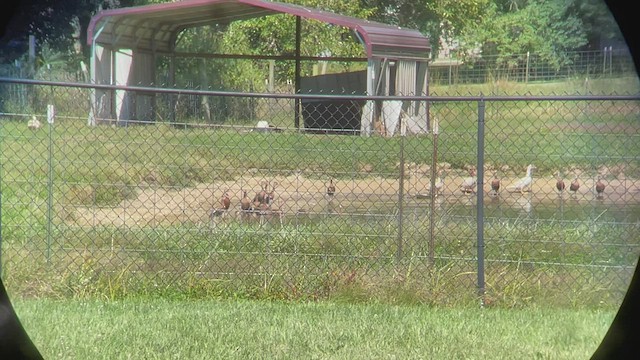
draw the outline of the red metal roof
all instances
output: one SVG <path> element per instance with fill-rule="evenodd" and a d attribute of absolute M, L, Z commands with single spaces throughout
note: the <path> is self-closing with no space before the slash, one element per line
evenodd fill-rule
<path fill-rule="evenodd" d="M 363 40 L 367 57 L 380 58 L 413 59 L 427 59 L 430 51 L 429 40 L 418 31 L 342 15 L 308 7 L 262 0 L 185 0 L 175 2 L 102 11 L 93 17 L 88 27 L 87 40 L 90 45 L 94 42 L 117 48 L 127 48 L 163 51 L 172 51 L 177 35 L 184 29 L 199 26 L 230 23 L 230 22 L 283 13 L 350 28 L 357 32 Z"/>

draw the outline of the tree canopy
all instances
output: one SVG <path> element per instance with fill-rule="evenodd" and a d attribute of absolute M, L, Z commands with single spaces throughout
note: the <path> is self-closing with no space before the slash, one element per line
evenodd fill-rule
<path fill-rule="evenodd" d="M 483 55 L 499 55 L 505 62 L 510 55 L 529 51 L 540 54 L 556 65 L 569 60 L 563 58 L 562 53 L 573 50 L 599 49 L 602 41 L 624 42 L 623 38 L 611 13 L 603 0 L 336 0 L 280 0 L 286 2 L 321 8 L 338 13 L 379 21 L 419 30 L 429 37 L 436 55 L 441 38 L 459 40 L 465 55 L 477 50 Z M 10 61 L 22 51 L 10 51 L 24 45 L 29 34 L 35 35 L 39 44 L 47 44 L 50 49 L 66 54 L 73 53 L 73 45 L 86 47 L 86 31 L 90 18 L 101 9 L 166 2 L 171 0 L 21 0 L 15 7 L 9 21 L 5 24 L 0 45 L 0 52 L 4 54 L 3 62 Z M 227 33 L 211 44 L 221 50 L 254 54 L 288 54 L 294 50 L 294 18 L 275 15 L 232 24 L 226 29 Z M 333 55 L 355 55 L 359 50 L 353 41 L 348 41 L 349 31 L 325 24 L 309 21 L 305 25 L 302 47 L 311 55 L 325 54 L 330 48 Z M 204 31 L 220 32 L 220 29 L 209 28 L 200 31 L 198 37 L 187 34 L 183 36 L 183 46 L 196 46 Z M 86 48 L 81 52 L 87 57 Z"/>

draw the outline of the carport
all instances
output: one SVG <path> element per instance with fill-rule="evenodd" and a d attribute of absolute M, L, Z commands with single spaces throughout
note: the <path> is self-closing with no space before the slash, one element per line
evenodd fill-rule
<path fill-rule="evenodd" d="M 428 40 L 418 31 L 337 14 L 303 6 L 260 0 L 184 0 L 176 2 L 101 11 L 92 18 L 87 31 L 87 40 L 91 48 L 90 77 L 92 83 L 131 86 L 154 86 L 156 57 L 160 55 L 169 57 L 186 56 L 176 51 L 176 42 L 182 30 L 200 26 L 219 25 L 277 14 L 288 14 L 296 17 L 296 51 L 294 55 L 275 57 L 296 61 L 294 85 L 296 93 L 301 92 L 303 81 L 300 75 L 300 60 L 323 60 L 323 57 L 306 57 L 300 55 L 301 19 L 311 19 L 351 29 L 364 48 L 367 64 L 365 84 L 366 95 L 390 95 L 407 96 L 427 94 L 427 76 L 430 47 Z M 89 125 L 94 125 L 106 120 L 126 121 L 131 119 L 154 121 L 154 94 L 122 90 L 113 91 L 97 89 L 91 94 L 92 110 L 89 116 Z M 386 122 L 381 117 L 391 113 L 401 113 L 405 115 L 404 130 L 423 132 L 429 130 L 426 107 L 414 102 L 402 102 L 366 103 L 361 114 L 360 131 L 363 135 L 369 135 L 377 128 L 376 122 L 393 124 L 396 119 Z M 294 124 L 300 126 L 300 101 L 296 100 Z M 243 58 L 251 55 L 235 54 L 224 54 L 224 56 Z M 219 56 L 222 54 L 189 54 L 189 56 Z M 387 125 L 392 134 L 396 127 Z M 176 71 L 170 63 L 171 72 Z"/>

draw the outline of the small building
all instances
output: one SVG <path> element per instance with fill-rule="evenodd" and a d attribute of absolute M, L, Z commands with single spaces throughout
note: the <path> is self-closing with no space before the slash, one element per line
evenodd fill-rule
<path fill-rule="evenodd" d="M 349 87 L 363 95 L 413 96 L 427 94 L 427 76 L 430 47 L 428 39 L 418 31 L 342 15 L 308 7 L 263 0 L 184 0 L 175 2 L 101 11 L 92 18 L 87 31 L 87 40 L 91 48 L 90 77 L 92 83 L 128 86 L 154 86 L 157 56 L 167 56 L 171 59 L 185 55 L 176 51 L 176 41 L 183 30 L 194 27 L 228 23 L 277 14 L 287 14 L 296 17 L 296 55 L 280 57 L 298 63 L 309 58 L 300 55 L 301 20 L 311 19 L 351 29 L 364 48 L 367 65 L 366 72 L 351 74 L 334 74 L 311 78 L 302 78 L 298 70 L 293 84 L 296 93 L 313 93 L 321 86 L 333 83 L 339 88 Z M 412 101 L 367 101 L 362 103 L 356 118 L 348 119 L 347 126 L 366 136 L 376 132 L 392 135 L 396 131 L 399 117 L 405 115 L 402 129 L 417 133 L 428 131 L 429 127 L 427 105 Z M 92 110 L 88 120 L 90 125 L 98 124 L 108 119 L 120 122 L 131 120 L 154 121 L 155 93 L 97 88 L 91 93 Z M 330 119 L 318 118 L 312 106 L 320 106 L 328 110 L 345 104 L 296 100 L 294 124 L 300 128 L 300 117 L 307 117 L 302 126 L 322 128 L 338 125 Z M 188 54 L 188 56 L 210 56 L 213 54 Z M 356 78 L 360 83 L 347 85 Z M 170 71 L 176 71 L 171 62 Z"/>

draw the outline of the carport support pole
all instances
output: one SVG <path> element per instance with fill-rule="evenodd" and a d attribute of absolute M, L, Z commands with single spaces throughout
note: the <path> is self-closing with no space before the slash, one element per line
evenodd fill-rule
<path fill-rule="evenodd" d="M 96 68 L 97 64 L 96 53 L 96 42 L 101 33 L 104 29 L 107 23 L 103 23 L 95 34 L 92 40 L 91 45 L 90 70 L 90 82 L 94 85 L 98 83 L 97 74 L 98 72 Z M 90 114 L 88 118 L 88 126 L 95 126 L 97 122 L 96 117 L 96 110 L 95 108 L 97 99 L 96 96 L 96 88 L 91 88 L 91 93 L 90 97 L 91 101 L 91 105 Z"/>
<path fill-rule="evenodd" d="M 300 58 L 301 36 L 301 16 L 296 16 L 295 55 L 295 80 L 294 78 L 295 93 L 298 94 L 300 93 L 300 75 L 301 69 Z M 294 125 L 296 129 L 300 129 L 300 100 L 297 96 L 294 100 L 294 109 L 295 113 L 294 118 Z"/>
<path fill-rule="evenodd" d="M 481 303 L 481 307 L 485 307 L 485 285 L 484 262 L 484 220 L 483 207 L 484 185 L 483 181 L 484 177 L 484 136 L 485 114 L 485 104 L 483 96 L 478 102 L 478 130 L 477 153 L 477 216 L 476 220 L 477 228 L 477 279 L 478 293 Z"/>
<path fill-rule="evenodd" d="M 175 77 L 175 55 L 176 54 L 172 53 L 169 59 L 169 82 L 168 87 L 172 88 L 176 88 Z M 171 93 L 170 96 L 170 118 L 172 123 L 176 123 L 176 113 L 178 97 L 177 93 Z"/>

